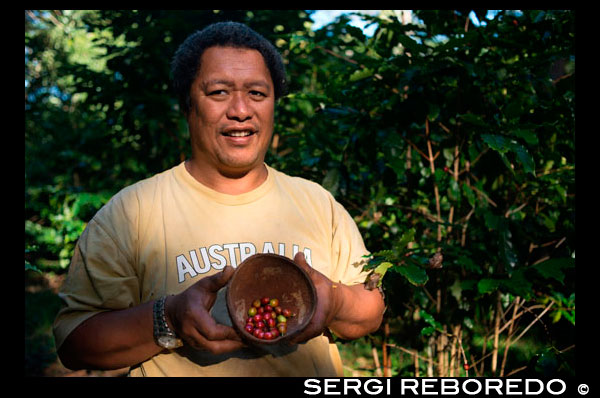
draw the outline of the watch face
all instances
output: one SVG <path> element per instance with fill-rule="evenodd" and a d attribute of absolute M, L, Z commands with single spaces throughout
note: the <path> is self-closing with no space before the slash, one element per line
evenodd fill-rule
<path fill-rule="evenodd" d="M 169 349 L 176 348 L 178 345 L 177 339 L 173 337 L 169 336 L 162 336 L 158 338 L 158 341 L 159 345 L 165 348 Z"/>

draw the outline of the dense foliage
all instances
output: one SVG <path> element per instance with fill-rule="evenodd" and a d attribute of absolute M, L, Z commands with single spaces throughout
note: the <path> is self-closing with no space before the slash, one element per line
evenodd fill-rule
<path fill-rule="evenodd" d="M 242 20 L 274 42 L 284 56 L 290 80 L 290 94 L 278 101 L 274 141 L 266 161 L 277 169 L 320 182 L 352 213 L 373 255 L 368 267 L 381 273 L 388 308 L 382 329 L 365 341 L 379 352 L 384 375 L 506 375 L 516 371 L 547 375 L 574 375 L 575 278 L 575 97 L 574 12 L 564 11 L 501 11 L 488 18 L 485 11 L 476 10 L 480 25 L 469 20 L 469 10 L 416 11 L 408 23 L 392 12 L 363 18 L 377 26 L 370 38 L 343 17 L 315 32 L 310 29 L 309 11 L 102 11 L 26 12 L 25 97 L 26 190 L 25 194 L 26 270 L 64 272 L 79 234 L 95 211 L 123 186 L 175 165 L 188 155 L 187 129 L 169 87 L 169 61 L 178 44 L 191 32 L 215 20 Z"/>

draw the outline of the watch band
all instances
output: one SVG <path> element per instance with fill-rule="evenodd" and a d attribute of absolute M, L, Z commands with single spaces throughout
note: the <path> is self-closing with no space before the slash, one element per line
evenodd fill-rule
<path fill-rule="evenodd" d="M 182 346 L 182 342 L 170 328 L 166 320 L 165 311 L 165 306 L 166 296 L 162 296 L 154 302 L 153 309 L 153 331 L 155 342 L 160 346 L 164 348 L 173 349 Z"/>

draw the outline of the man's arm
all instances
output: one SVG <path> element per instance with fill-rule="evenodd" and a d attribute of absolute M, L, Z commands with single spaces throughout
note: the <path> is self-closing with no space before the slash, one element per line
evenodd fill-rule
<path fill-rule="evenodd" d="M 153 301 L 127 309 L 102 312 L 90 318 L 77 327 L 65 340 L 57 352 L 61 361 L 68 369 L 118 369 L 138 364 L 165 350 L 155 343 L 153 335 Z M 210 277 L 203 278 L 180 294 L 168 297 L 165 303 L 165 314 L 170 328 L 188 344 L 197 349 L 204 349 L 216 354 L 237 350 L 244 345 L 233 328 L 216 323 L 209 312 L 216 298 L 218 290 L 225 285 L 233 273 L 233 267 L 225 267 L 223 271 Z"/>
<path fill-rule="evenodd" d="M 318 298 L 318 307 L 313 318 L 306 329 L 290 342 L 293 344 L 300 343 L 319 335 L 327 328 L 334 332 L 338 337 L 349 340 L 359 338 L 375 331 L 380 326 L 385 308 L 383 297 L 377 289 L 367 290 L 364 284 L 350 286 L 339 283 L 334 283 L 318 271 L 308 265 L 301 251 L 293 258 L 309 275 L 314 282 Z"/>
<path fill-rule="evenodd" d="M 65 340 L 58 351 L 59 358 L 66 368 L 75 370 L 82 369 L 119 369 L 137 364 L 161 352 L 164 349 L 155 344 L 153 336 L 153 302 L 148 302 L 128 309 L 103 312 L 92 317 L 80 324 Z"/>

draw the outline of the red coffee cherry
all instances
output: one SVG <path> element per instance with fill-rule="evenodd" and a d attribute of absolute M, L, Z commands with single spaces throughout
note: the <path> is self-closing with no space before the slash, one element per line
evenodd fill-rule
<path fill-rule="evenodd" d="M 245 331 L 260 339 L 271 340 L 276 338 L 283 334 L 287 333 L 287 327 L 288 318 L 295 316 L 289 309 L 285 309 L 280 306 L 278 298 L 270 298 L 265 296 L 259 299 L 254 300 L 251 307 L 248 311 L 249 318 L 246 321 Z"/>

